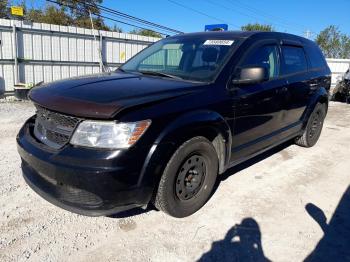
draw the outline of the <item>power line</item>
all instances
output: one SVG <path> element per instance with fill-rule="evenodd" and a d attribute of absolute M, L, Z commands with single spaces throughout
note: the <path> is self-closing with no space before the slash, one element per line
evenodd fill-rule
<path fill-rule="evenodd" d="M 237 28 L 239 28 L 239 26 L 231 23 L 226 23 L 228 22 L 224 20 L 214 16 L 208 14 L 193 8 L 182 4 L 176 1 L 172 0 L 167 0 L 170 2 L 181 7 L 196 13 L 207 17 L 215 20 L 221 22 L 231 25 Z"/>
<path fill-rule="evenodd" d="M 275 16 L 251 6 L 238 0 L 235 0 L 234 4 L 232 1 L 226 0 L 224 1 L 228 2 L 231 5 L 237 7 L 242 8 L 261 17 L 264 17 L 270 20 L 270 21 L 274 21 L 273 23 L 282 25 L 285 27 L 287 27 L 297 29 L 305 29 L 306 27 L 302 25 L 295 23 L 291 23 L 285 19 Z"/>
<path fill-rule="evenodd" d="M 306 30 L 304 33 L 304 37 L 308 39 L 311 39 L 313 36 L 315 34 L 311 31 L 310 30 Z"/>
<path fill-rule="evenodd" d="M 126 17 L 130 15 L 122 13 L 124 15 L 121 18 L 133 21 L 131 22 L 127 22 L 117 19 L 111 18 L 111 17 L 91 12 L 95 15 L 105 19 L 131 26 L 145 30 L 151 30 L 160 34 L 164 35 L 168 34 L 163 31 L 169 32 L 169 31 L 177 33 L 181 33 L 183 32 L 153 23 L 145 20 L 130 16 L 130 18 Z M 101 6 L 99 6 L 100 10 L 105 12 L 109 14 L 118 17 L 121 17 L 116 14 L 117 13 L 119 12 L 112 9 Z M 46 1 L 70 8 L 75 10 L 79 10 L 77 8 L 72 5 L 70 5 L 66 3 L 60 3 L 56 1 L 50 0 L 46 0 Z M 94 5 L 88 4 L 84 2 L 77 1 L 83 4 L 84 4 L 89 7 L 93 7 L 96 8 L 96 6 Z M 154 28 L 156 28 L 161 31 L 158 31 L 153 29 Z M 143 23 L 139 21 L 144 21 Z M 152 29 L 148 27 L 153 27 Z M 137 24 L 139 25 L 135 25 L 135 23 Z"/>
<path fill-rule="evenodd" d="M 220 7 L 223 9 L 232 11 L 232 12 L 240 14 L 244 16 L 252 18 L 256 20 L 260 20 L 259 19 L 256 15 L 250 14 L 248 14 L 239 10 L 236 9 L 238 8 L 233 8 L 229 6 L 209 0 L 205 0 L 209 3 L 215 6 Z M 268 20 L 267 21 L 265 17 L 263 20 L 263 21 L 272 25 L 274 25 L 274 23 L 270 23 L 272 22 Z"/>
<path fill-rule="evenodd" d="M 138 18 L 134 16 L 129 15 L 121 12 L 101 5 L 97 5 L 100 9 L 104 9 L 103 10 L 114 14 L 125 18 L 133 20 L 152 26 L 164 29 L 164 30 L 175 33 L 182 33 L 184 32 L 174 29 L 158 24 L 142 19 Z M 84 3 L 84 2 L 79 1 L 79 2 Z"/>

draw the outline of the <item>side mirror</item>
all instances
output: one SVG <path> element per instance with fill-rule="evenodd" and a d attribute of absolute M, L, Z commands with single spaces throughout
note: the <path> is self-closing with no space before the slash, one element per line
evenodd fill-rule
<path fill-rule="evenodd" d="M 269 73 L 267 68 L 265 67 L 254 66 L 252 67 L 241 68 L 239 74 L 238 72 L 238 77 L 234 78 L 231 82 L 235 85 L 243 85 L 260 83 L 268 80 L 269 78 Z"/>

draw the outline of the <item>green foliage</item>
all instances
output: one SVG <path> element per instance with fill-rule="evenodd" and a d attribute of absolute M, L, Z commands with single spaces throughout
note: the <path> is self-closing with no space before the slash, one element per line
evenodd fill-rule
<path fill-rule="evenodd" d="M 64 8 L 59 9 L 53 6 L 49 5 L 44 10 L 36 9 L 29 9 L 26 13 L 26 19 L 31 20 L 31 21 L 40 23 L 57 24 L 66 26 L 74 24 L 73 23 L 72 18 L 66 13 Z"/>
<path fill-rule="evenodd" d="M 316 38 L 316 42 L 320 47 L 326 57 L 331 58 L 350 58 L 350 38 L 347 34 L 342 34 L 338 28 L 337 26 L 331 25 L 320 32 Z"/>
<path fill-rule="evenodd" d="M 122 33 L 123 32 L 122 28 L 118 27 L 119 26 L 114 25 L 112 29 L 112 31 Z"/>
<path fill-rule="evenodd" d="M 98 5 L 102 3 L 102 0 L 89 0 L 85 1 L 79 0 L 56 0 L 60 3 L 66 5 L 70 7 L 69 10 L 71 14 L 72 17 L 77 18 L 85 17 L 89 17 L 89 11 L 95 15 L 99 15 L 100 14 L 100 10 L 98 6 Z"/>
<path fill-rule="evenodd" d="M 92 8 L 88 8 L 87 5 L 82 4 L 83 2 L 72 0 L 71 1 L 66 0 L 64 1 L 59 1 L 73 8 L 62 6 L 56 7 L 58 6 L 49 4 L 44 7 L 45 8 L 39 9 L 32 8 L 28 10 L 24 4 L 25 12 L 25 19 L 35 22 L 42 23 L 54 24 L 66 26 L 74 26 L 86 28 L 91 28 L 91 22 L 89 12 L 88 10 L 91 9 L 91 13 L 99 14 L 100 12 L 97 5 L 103 1 L 99 0 L 94 0 L 86 1 L 84 2 L 92 5 Z M 94 28 L 100 30 L 110 30 L 110 28 L 106 25 L 101 17 L 93 15 Z"/>
<path fill-rule="evenodd" d="M 6 0 L 0 0 L 0 18 L 9 18 L 9 12 L 8 1 Z"/>
<path fill-rule="evenodd" d="M 67 26 L 74 26 L 86 28 L 91 28 L 91 23 L 89 11 L 93 14 L 93 18 L 94 28 L 98 30 L 103 30 L 119 32 L 123 32 L 122 28 L 115 25 L 112 28 L 105 24 L 104 20 L 100 16 L 101 12 L 99 6 L 102 2 L 102 0 L 89 0 L 85 1 L 79 0 L 56 0 L 63 5 L 62 6 L 47 4 L 40 8 L 30 7 L 29 9 L 26 5 L 26 1 L 22 0 L 18 0 L 15 4 L 23 6 L 25 15 L 24 14 L 24 19 L 32 22 L 53 24 Z M 14 1 L 4 0 L 0 0 L 0 18 L 11 18 L 9 7 Z M 141 29 L 143 30 L 133 30 L 129 33 L 162 38 L 162 35 L 151 30 Z"/>
<path fill-rule="evenodd" d="M 253 23 L 249 23 L 241 27 L 241 30 L 244 31 L 265 31 L 270 32 L 275 31 L 273 27 L 274 26 L 269 25 L 256 23 L 252 24 Z"/>
<path fill-rule="evenodd" d="M 90 17 L 81 17 L 79 18 L 78 18 L 73 21 L 73 25 L 79 27 L 87 28 L 91 28 L 91 22 Z M 98 18 L 93 18 L 94 29 L 110 31 L 110 28 L 106 25 L 105 25 L 103 20 L 101 18 L 97 17 Z"/>
<path fill-rule="evenodd" d="M 135 34 L 144 36 L 148 36 L 153 37 L 162 38 L 162 35 L 161 34 L 156 32 L 152 30 L 142 29 L 135 29 L 129 32 L 132 34 Z"/>

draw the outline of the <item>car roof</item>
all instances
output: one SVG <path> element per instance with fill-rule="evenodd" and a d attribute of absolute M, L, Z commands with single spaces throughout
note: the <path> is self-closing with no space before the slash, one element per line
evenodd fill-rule
<path fill-rule="evenodd" d="M 203 32 L 198 32 L 179 34 L 175 36 L 195 37 L 209 37 L 207 36 L 216 37 L 220 37 L 239 38 L 247 38 L 256 33 L 257 32 L 249 31 L 207 31 Z"/>
<path fill-rule="evenodd" d="M 204 32 L 199 32 L 189 33 L 179 34 L 172 37 L 194 37 L 192 38 L 199 37 L 205 37 L 222 38 L 226 37 L 231 39 L 232 38 L 237 38 L 246 39 L 255 36 L 263 38 L 273 38 L 286 39 L 299 41 L 305 44 L 307 44 L 313 42 L 303 37 L 287 33 L 277 32 L 252 31 L 206 31 Z"/>

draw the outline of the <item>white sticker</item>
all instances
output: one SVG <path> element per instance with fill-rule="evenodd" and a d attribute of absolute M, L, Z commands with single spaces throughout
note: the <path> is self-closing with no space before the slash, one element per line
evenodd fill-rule
<path fill-rule="evenodd" d="M 222 40 L 218 39 L 216 40 L 206 40 L 203 45 L 232 45 L 234 42 L 234 40 Z"/>

